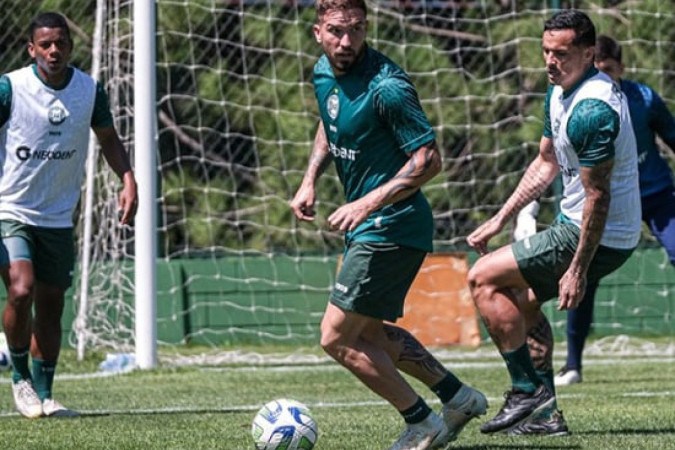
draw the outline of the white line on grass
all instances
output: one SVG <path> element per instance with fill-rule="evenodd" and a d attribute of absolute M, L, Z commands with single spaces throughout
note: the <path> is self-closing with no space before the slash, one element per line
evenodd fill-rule
<path fill-rule="evenodd" d="M 173 414 L 193 414 L 197 413 L 212 414 L 227 413 L 250 412 L 254 412 L 261 408 L 262 404 L 248 405 L 227 406 L 220 408 L 171 407 L 160 408 L 121 409 L 80 410 L 81 417 L 91 417 L 117 415 L 150 415 Z M 307 406 L 311 408 L 322 409 L 339 409 L 359 407 L 390 406 L 385 400 L 373 400 L 371 401 L 341 402 L 306 402 Z M 661 397 L 675 397 L 675 391 L 655 392 L 642 392 L 630 392 L 620 395 L 623 397 L 638 397 L 642 398 Z M 581 394 L 557 394 L 558 399 L 582 398 L 587 396 Z M 14 417 L 20 415 L 15 412 L 5 412 L 0 414 L 0 418 L 7 417 Z M 500 397 L 488 397 L 488 402 L 498 402 L 503 399 Z M 440 404 L 440 400 L 429 400 L 429 404 Z"/>

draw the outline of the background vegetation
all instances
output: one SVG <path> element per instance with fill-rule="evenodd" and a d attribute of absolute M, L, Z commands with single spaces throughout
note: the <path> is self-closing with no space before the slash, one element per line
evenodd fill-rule
<path fill-rule="evenodd" d="M 157 76 L 159 122 L 160 197 L 162 252 L 169 257 L 210 252 L 333 252 L 341 247 L 341 237 L 324 231 L 322 220 L 313 225 L 295 224 L 287 205 L 303 174 L 318 118 L 311 82 L 312 67 L 320 52 L 310 33 L 315 16 L 310 2 L 262 1 L 224 2 L 209 0 L 157 1 Z M 503 203 L 536 151 L 542 127 L 542 102 L 547 83 L 540 54 L 542 22 L 552 14 L 552 4 L 583 9 L 592 16 L 600 33 L 608 33 L 624 43 L 627 75 L 655 87 L 672 107 L 675 103 L 675 5 L 662 1 L 498 1 L 370 2 L 370 44 L 387 54 L 411 74 L 425 109 L 436 129 L 446 168 L 425 190 L 435 211 L 437 248 L 461 248 L 465 235 Z M 91 66 L 95 2 L 6 0 L 5 5 L 13 13 L 6 15 L 0 28 L 0 64 L 7 71 L 28 63 L 24 37 L 28 21 L 39 10 L 59 10 L 72 22 L 76 45 L 73 63 L 87 71 Z M 108 86 L 119 129 L 133 153 L 144 150 L 132 148 L 132 98 L 145 94 L 132 92 L 132 2 L 108 2 L 101 79 Z M 319 218 L 326 217 L 342 200 L 341 187 L 331 172 L 320 184 Z M 552 191 L 539 221 L 546 224 L 555 213 Z"/>

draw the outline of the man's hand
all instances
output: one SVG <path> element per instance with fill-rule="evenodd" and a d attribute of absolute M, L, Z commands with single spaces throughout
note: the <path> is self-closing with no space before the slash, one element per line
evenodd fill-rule
<path fill-rule="evenodd" d="M 328 224 L 331 230 L 335 230 L 343 232 L 352 231 L 359 225 L 365 221 L 372 212 L 371 208 L 367 207 L 367 203 L 364 199 L 360 199 L 353 202 L 343 205 L 333 212 L 328 218 Z"/>
<path fill-rule="evenodd" d="M 119 196 L 118 203 L 121 215 L 120 220 L 121 224 L 126 225 L 131 224 L 136 214 L 138 205 L 137 188 L 136 182 L 132 171 L 127 171 L 123 176 L 123 188 Z"/>
<path fill-rule="evenodd" d="M 491 238 L 500 232 L 503 226 L 498 219 L 496 215 L 481 225 L 467 237 L 467 241 L 468 245 L 477 250 L 479 254 L 483 255 L 488 253 L 487 246 L 488 243 Z"/>
<path fill-rule="evenodd" d="M 572 271 L 567 270 L 559 282 L 559 295 L 558 310 L 566 310 L 576 308 L 582 300 L 585 293 L 587 281 L 585 275 L 581 275 Z"/>
<path fill-rule="evenodd" d="M 314 204 L 315 206 L 315 191 L 313 187 L 303 185 L 298 190 L 289 205 L 297 219 L 304 221 L 313 221 L 315 217 Z"/>

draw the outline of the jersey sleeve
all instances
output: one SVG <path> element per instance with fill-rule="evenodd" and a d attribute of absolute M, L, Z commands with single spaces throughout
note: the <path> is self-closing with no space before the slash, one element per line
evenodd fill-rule
<path fill-rule="evenodd" d="M 0 127 L 4 126 L 4 125 L 9 119 L 11 111 L 12 93 L 12 89 L 10 79 L 4 75 L 0 77 Z"/>
<path fill-rule="evenodd" d="M 613 158 L 615 153 L 614 142 L 619 133 L 620 127 L 620 117 L 607 103 L 597 99 L 584 99 L 575 106 L 567 126 L 567 133 L 576 152 L 581 166 L 590 167 Z"/>
<path fill-rule="evenodd" d="M 374 96 L 375 107 L 382 122 L 391 129 L 400 148 L 406 153 L 410 153 L 429 143 L 435 139 L 435 134 L 421 106 L 416 90 L 410 81 L 396 77 L 391 77 L 380 82 Z"/>
<path fill-rule="evenodd" d="M 648 106 L 649 110 L 649 122 L 650 126 L 655 133 L 669 146 L 671 150 L 675 152 L 675 120 L 662 99 L 653 89 L 649 88 L 651 92 L 651 101 Z"/>
<path fill-rule="evenodd" d="M 113 126 L 113 120 L 109 104 L 108 96 L 102 84 L 98 82 L 96 84 L 96 92 L 95 101 L 91 123 L 91 127 L 96 128 L 105 128 Z"/>
<path fill-rule="evenodd" d="M 549 85 L 546 95 L 544 103 L 544 123 L 543 136 L 547 138 L 552 138 L 553 136 L 551 127 L 550 112 L 550 99 L 553 92 L 554 85 Z"/>

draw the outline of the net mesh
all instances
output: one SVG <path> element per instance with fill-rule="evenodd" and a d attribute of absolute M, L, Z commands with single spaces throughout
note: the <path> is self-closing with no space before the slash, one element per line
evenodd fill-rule
<path fill-rule="evenodd" d="M 311 79 L 312 69 L 320 51 L 311 33 L 314 16 L 311 1 L 274 1 L 158 0 L 157 5 L 157 105 L 159 126 L 158 175 L 159 248 L 158 325 L 162 343 L 198 342 L 213 345 L 243 340 L 260 342 L 313 339 L 333 278 L 336 256 L 342 248 L 342 236 L 327 231 L 324 220 L 342 201 L 342 189 L 333 170 L 325 174 L 319 185 L 316 223 L 296 223 L 288 206 L 304 172 L 318 119 Z M 436 133 L 445 168 L 424 190 L 434 210 L 436 250 L 463 250 L 466 235 L 501 206 L 537 150 L 542 128 L 542 109 L 547 83 L 539 47 L 543 21 L 552 14 L 551 1 L 389 1 L 369 2 L 369 42 L 409 72 Z M 75 44 L 74 63 L 85 70 L 92 66 L 95 8 L 105 8 L 99 77 L 107 89 L 119 134 L 134 159 L 151 149 L 134 148 L 133 103 L 148 93 L 133 91 L 133 26 L 132 1 L 48 1 L 24 3 L 17 0 L 6 0 L 15 12 L 0 19 L 0 57 L 6 70 L 28 64 L 23 35 L 30 18 L 39 10 L 53 9 L 63 12 L 73 25 Z M 116 199 L 120 181 L 100 162 L 94 179 L 95 197 L 91 236 L 78 235 L 91 244 L 87 292 L 74 291 L 74 311 L 86 297 L 86 316 L 73 327 L 90 347 L 134 348 L 133 229 L 118 226 Z M 672 2 L 650 1 L 566 1 L 560 6 L 580 8 L 590 14 L 600 32 L 612 35 L 623 45 L 627 76 L 652 85 L 675 111 L 675 7 Z M 548 192 L 538 219 L 543 226 L 555 216 L 555 192 Z M 669 302 L 663 316 L 670 322 L 673 306 L 672 284 L 667 285 Z M 509 242 L 511 230 L 507 229 L 492 242 L 497 245 Z M 77 225 L 81 232 L 84 214 L 79 215 Z"/>

